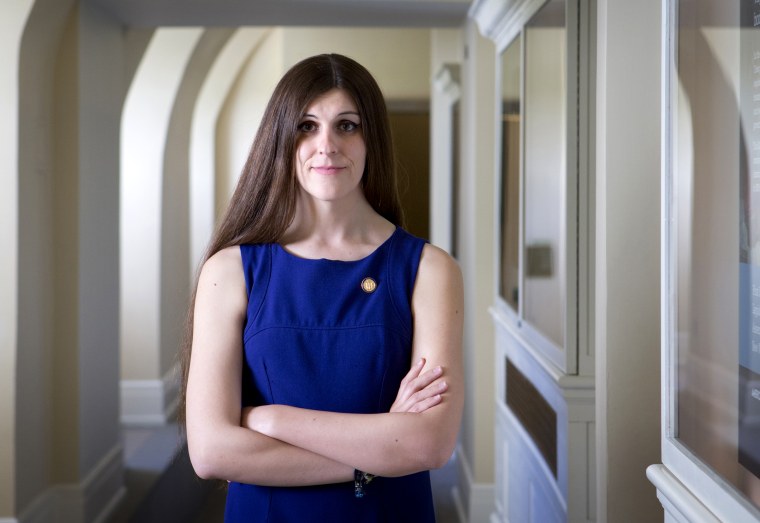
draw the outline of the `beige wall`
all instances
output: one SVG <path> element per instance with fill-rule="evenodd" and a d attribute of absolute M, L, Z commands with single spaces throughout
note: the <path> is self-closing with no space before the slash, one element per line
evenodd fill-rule
<path fill-rule="evenodd" d="M 307 28 L 286 28 L 285 35 L 284 59 L 287 68 L 302 59 L 315 54 L 334 52 L 346 55 L 356 60 L 367 68 L 374 76 L 387 100 L 428 100 L 430 95 L 430 30 L 424 29 L 342 28 L 311 29 Z"/>
<path fill-rule="evenodd" d="M 283 29 L 274 29 L 255 48 L 250 50 L 250 57 L 241 70 L 225 101 L 218 118 L 216 140 L 216 215 L 220 216 L 225 209 L 234 189 L 245 162 L 253 139 L 257 130 L 267 102 L 277 82 L 284 71 L 283 50 Z"/>
<path fill-rule="evenodd" d="M 465 36 L 468 52 L 465 58 L 462 79 L 463 84 L 461 141 L 462 149 L 459 239 L 461 246 L 460 260 L 465 282 L 465 311 L 466 317 L 464 342 L 467 391 L 462 436 L 462 446 L 476 484 L 491 484 L 494 480 L 494 328 L 487 309 L 493 302 L 496 289 L 494 274 L 494 244 L 495 144 L 494 140 L 495 124 L 493 106 L 495 99 L 495 48 L 493 42 L 481 36 L 474 22 L 469 22 Z"/>

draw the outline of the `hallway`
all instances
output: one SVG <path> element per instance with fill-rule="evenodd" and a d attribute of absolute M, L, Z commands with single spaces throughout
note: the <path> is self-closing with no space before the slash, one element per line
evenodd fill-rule
<path fill-rule="evenodd" d="M 423 107 L 429 121 L 429 155 L 429 241 L 456 257 L 464 279 L 464 410 L 454 459 L 432 476 L 440 523 L 529 522 L 760 522 L 760 170 L 760 0 L 634 2 L 621 0 L 8 0 L 0 3 L 0 265 L 0 523 L 216 523 L 225 497 L 195 477 L 173 420 L 179 396 L 177 354 L 194 274 L 216 220 L 231 195 L 268 97 L 283 72 L 302 57 L 331 52 L 350 55 L 375 74 L 390 107 L 406 116 Z"/>

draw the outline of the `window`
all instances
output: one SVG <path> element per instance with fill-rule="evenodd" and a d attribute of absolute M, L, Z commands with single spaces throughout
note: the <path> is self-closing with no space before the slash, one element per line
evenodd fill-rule
<path fill-rule="evenodd" d="M 671 31 L 675 31 L 672 69 L 668 81 L 671 112 L 668 116 L 667 149 L 671 152 L 667 173 L 669 203 L 665 210 L 670 214 L 666 254 L 667 282 L 674 298 L 666 303 L 670 376 L 669 393 L 673 396 L 670 433 L 666 435 L 682 454 L 707 465 L 707 475 L 720 477 L 748 504 L 760 509 L 760 29 L 760 3 L 755 0 L 729 0 L 718 3 L 707 0 L 692 0 L 688 2 L 673 2 Z"/>
<path fill-rule="evenodd" d="M 509 45 L 502 55 L 502 118 L 501 127 L 502 133 L 501 156 L 501 255 L 499 286 L 501 297 L 514 313 L 518 313 L 519 293 L 519 236 L 520 214 L 520 171 L 521 131 L 520 126 L 521 66 L 521 41 L 518 37 Z"/>
<path fill-rule="evenodd" d="M 524 318 L 559 347 L 564 348 L 565 249 L 566 161 L 566 138 L 567 113 L 565 4 L 564 0 L 551 0 L 534 16 L 525 28 L 525 138 L 524 163 L 525 167 L 524 282 Z"/>
<path fill-rule="evenodd" d="M 577 128 L 579 76 L 578 69 L 579 51 L 567 53 L 568 45 L 581 49 L 576 33 L 570 33 L 566 22 L 569 16 L 578 17 L 578 5 L 571 6 L 564 0 L 548 0 L 523 23 L 518 33 L 504 48 L 500 55 L 501 111 L 500 230 L 499 291 L 502 313 L 536 350 L 540 351 L 563 372 L 575 373 L 577 369 L 576 321 L 567 322 L 567 314 L 575 319 L 578 308 L 574 297 L 579 279 L 577 272 L 578 226 L 578 169 L 577 165 L 579 132 Z M 572 137 L 567 132 L 572 126 Z"/>

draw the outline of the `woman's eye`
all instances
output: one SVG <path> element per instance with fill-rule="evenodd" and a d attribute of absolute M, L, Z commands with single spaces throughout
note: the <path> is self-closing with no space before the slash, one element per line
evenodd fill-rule
<path fill-rule="evenodd" d="M 345 120 L 347 121 L 342 121 L 339 125 L 339 129 L 344 132 L 352 132 L 357 130 L 360 126 L 360 124 L 351 121 Z"/>
<path fill-rule="evenodd" d="M 298 127 L 299 131 L 306 132 L 311 132 L 316 130 L 317 129 L 316 125 L 312 122 L 306 121 L 307 122 L 302 122 Z"/>

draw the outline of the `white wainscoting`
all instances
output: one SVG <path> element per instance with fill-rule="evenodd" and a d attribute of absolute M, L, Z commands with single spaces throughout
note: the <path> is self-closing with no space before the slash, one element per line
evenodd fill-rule
<path fill-rule="evenodd" d="M 460 522 L 465 523 L 485 523 L 491 520 L 494 509 L 494 485 L 490 483 L 475 483 L 470 467 L 462 448 L 458 445 L 456 449 L 456 461 L 458 468 L 458 486 L 453 487 L 452 494 Z"/>
<path fill-rule="evenodd" d="M 164 425 L 174 417 L 179 403 L 179 373 L 176 367 L 165 374 L 162 379 L 150 380 L 121 380 L 120 384 L 121 404 L 121 411 L 120 420 L 123 425 Z"/>
<path fill-rule="evenodd" d="M 594 380 L 592 376 L 571 376 L 551 367 L 520 335 L 497 317 L 496 326 L 496 413 L 495 516 L 492 521 L 517 523 L 592 522 L 596 520 L 595 473 L 595 437 Z M 557 472 L 555 476 L 531 436 L 506 404 L 506 386 L 505 363 L 507 358 L 531 383 L 557 414 Z"/>

